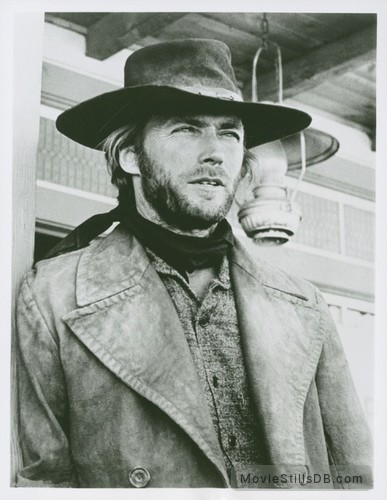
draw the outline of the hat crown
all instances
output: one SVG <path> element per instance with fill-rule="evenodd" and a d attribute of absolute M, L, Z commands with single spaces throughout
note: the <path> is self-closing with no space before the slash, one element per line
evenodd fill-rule
<path fill-rule="evenodd" d="M 201 88 L 205 90 L 217 89 L 221 91 L 228 91 L 232 94 L 240 94 L 231 62 L 231 54 L 227 45 L 217 40 L 201 39 L 184 39 L 166 42 L 148 46 L 136 51 L 128 57 L 125 66 L 125 87 L 150 86 L 165 86 L 179 88 Z"/>

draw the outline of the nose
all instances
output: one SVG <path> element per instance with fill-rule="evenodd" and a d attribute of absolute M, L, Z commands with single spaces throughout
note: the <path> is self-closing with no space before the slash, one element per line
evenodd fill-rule
<path fill-rule="evenodd" d="M 221 165 L 224 160 L 224 154 L 221 143 L 215 131 L 207 131 L 203 135 L 201 141 L 199 157 L 199 163 L 205 165 Z"/>

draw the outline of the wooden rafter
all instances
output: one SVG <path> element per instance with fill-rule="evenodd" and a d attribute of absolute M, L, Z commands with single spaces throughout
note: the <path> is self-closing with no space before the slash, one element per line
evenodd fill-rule
<path fill-rule="evenodd" d="M 371 26 L 349 36 L 324 45 L 294 60 L 290 61 L 283 66 L 283 83 L 284 97 L 289 98 L 306 91 L 333 77 L 355 68 L 375 58 L 376 50 L 376 26 Z M 277 83 L 275 71 L 258 75 L 258 87 L 259 99 L 275 100 L 277 93 Z M 251 99 L 251 82 L 247 81 L 244 87 L 245 99 Z"/>
<path fill-rule="evenodd" d="M 88 56 L 99 60 L 103 60 L 123 49 L 129 47 L 133 44 L 148 36 L 156 36 L 164 27 L 187 14 L 183 13 L 169 12 L 156 14 L 143 12 L 141 13 L 116 13 L 108 14 L 91 26 L 89 27 L 86 38 L 86 52 Z"/>

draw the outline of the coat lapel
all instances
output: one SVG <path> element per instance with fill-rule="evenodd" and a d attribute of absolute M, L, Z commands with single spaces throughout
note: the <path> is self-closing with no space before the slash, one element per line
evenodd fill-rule
<path fill-rule="evenodd" d="M 310 306 L 308 299 L 289 277 L 256 258 L 252 259 L 237 241 L 232 259 L 231 274 L 237 307 L 241 335 L 252 392 L 258 415 L 267 444 L 270 463 L 277 464 L 305 464 L 303 440 L 303 406 L 316 366 L 322 346 L 323 334 L 318 328 L 319 314 L 317 310 Z"/>
<path fill-rule="evenodd" d="M 181 324 L 169 295 L 140 244 L 131 236 L 118 227 L 113 233 L 84 251 L 79 264 L 77 278 L 77 302 L 80 307 L 63 318 L 74 333 L 100 361 L 127 385 L 160 408 L 174 420 L 196 443 L 221 472 L 227 485 L 228 480 L 218 442 Z"/>

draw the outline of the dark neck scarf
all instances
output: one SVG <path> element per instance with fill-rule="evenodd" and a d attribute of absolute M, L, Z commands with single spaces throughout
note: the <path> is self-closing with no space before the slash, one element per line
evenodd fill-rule
<path fill-rule="evenodd" d="M 120 195 L 118 206 L 110 212 L 93 216 L 76 228 L 53 248 L 44 258 L 49 258 L 87 246 L 90 241 L 108 229 L 113 223 L 118 221 L 140 241 L 142 245 L 148 248 L 181 273 L 190 272 L 196 269 L 211 267 L 218 264 L 222 258 L 233 245 L 233 236 L 231 227 L 225 219 L 219 222 L 212 234 L 208 238 L 182 235 L 168 230 L 142 217 L 138 212 L 136 207 L 133 186 L 130 186 L 126 196 Z"/>

